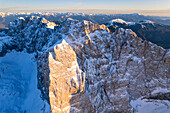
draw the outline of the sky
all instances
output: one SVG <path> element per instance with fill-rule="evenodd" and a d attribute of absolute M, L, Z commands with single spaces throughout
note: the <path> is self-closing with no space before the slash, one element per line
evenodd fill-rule
<path fill-rule="evenodd" d="M 67 10 L 71 10 L 90 9 L 111 10 L 113 10 L 126 13 L 127 12 L 131 12 L 138 11 L 141 13 L 151 13 L 156 14 L 160 13 L 169 14 L 170 16 L 170 0 L 0 0 L 0 10 L 18 9 L 31 10 L 56 10 L 60 9 Z"/>

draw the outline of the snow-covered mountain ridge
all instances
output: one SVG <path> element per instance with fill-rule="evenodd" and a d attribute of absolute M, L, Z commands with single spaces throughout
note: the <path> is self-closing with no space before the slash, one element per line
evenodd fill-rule
<path fill-rule="evenodd" d="M 68 27 L 74 27 L 74 25 L 69 25 L 72 24 L 77 24 L 82 26 L 82 30 L 85 29 L 85 31 L 82 31 L 82 35 L 85 35 L 85 33 L 88 33 L 96 29 L 109 29 L 104 25 L 96 25 L 91 22 L 86 21 L 82 21 L 80 22 L 76 20 L 73 20 L 69 19 L 69 18 L 60 25 L 55 25 L 55 23 L 47 21 L 45 18 L 41 18 L 36 16 L 33 16 L 29 17 L 23 18 L 19 18 L 13 22 L 11 22 L 9 26 L 9 30 L 8 35 L 11 36 L 10 41 L 6 42 L 3 39 L 0 46 L 1 48 L 5 48 L 0 51 L 0 56 L 3 56 L 9 50 L 15 49 L 15 50 L 19 51 L 23 51 L 24 49 L 29 53 L 45 50 L 51 46 L 59 40 L 65 36 L 62 35 L 65 35 L 68 29 Z M 72 23 L 69 22 L 72 21 Z"/>
<path fill-rule="evenodd" d="M 143 38 L 141 39 L 146 40 L 158 45 L 164 48 L 169 49 L 170 47 L 170 38 L 169 40 L 170 32 L 170 27 L 168 26 L 163 25 L 149 20 L 145 20 L 136 22 L 128 22 L 121 19 L 114 19 L 110 21 L 106 24 L 110 31 L 112 32 L 116 31 L 114 30 L 120 28 L 128 29 L 132 29 L 134 33 L 135 32 L 138 36 L 138 37 Z"/>
<path fill-rule="evenodd" d="M 135 33 L 128 29 L 119 29 L 112 33 L 110 33 L 106 25 L 98 25 L 88 21 L 79 21 L 72 19 L 68 19 L 53 29 L 49 29 L 45 24 L 41 23 L 41 19 L 36 18 L 34 19 L 20 19 L 12 24 L 10 34 L 13 38 L 9 42 L 5 41 L 2 46 L 1 56 L 5 55 L 5 52 L 10 52 L 10 50 L 14 49 L 18 51 L 24 51 L 30 53 L 37 52 L 37 71 L 38 87 L 41 91 L 45 100 L 49 101 L 51 112 L 55 113 L 62 112 L 71 112 L 75 113 L 80 112 L 125 112 L 144 112 L 144 110 L 149 109 L 153 112 L 157 112 L 157 108 L 161 107 L 163 111 L 168 112 L 170 105 L 169 98 L 168 96 L 170 91 L 169 86 L 169 80 L 170 50 L 161 48 L 155 44 L 145 41 L 137 37 Z M 148 104 L 151 106 L 146 106 Z"/>
<path fill-rule="evenodd" d="M 137 22 L 127 22 L 121 19 L 114 19 L 110 21 L 109 22 L 109 26 L 110 26 L 117 23 L 124 24 L 128 25 L 129 26 L 137 24 L 142 24 L 140 25 L 146 24 L 150 24 L 154 25 L 155 22 L 149 20 L 145 20 Z"/>

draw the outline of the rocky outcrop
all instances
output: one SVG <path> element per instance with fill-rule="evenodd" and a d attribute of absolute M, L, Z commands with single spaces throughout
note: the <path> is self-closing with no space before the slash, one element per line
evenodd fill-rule
<path fill-rule="evenodd" d="M 48 94 L 48 98 L 51 106 L 51 112 L 57 113 L 62 112 L 91 112 L 93 111 L 92 106 L 90 103 L 88 96 L 85 91 L 85 74 L 80 68 L 79 70 L 79 66 L 77 62 L 76 54 L 69 44 L 65 42 L 65 40 L 63 40 L 63 42 L 60 44 L 49 50 L 48 58 L 49 59 L 42 62 L 45 64 L 49 64 L 47 65 L 43 65 L 43 69 L 42 72 L 45 79 L 45 83 L 44 83 L 46 87 L 45 93 Z"/>
<path fill-rule="evenodd" d="M 10 46 L 6 46 L 11 50 L 13 49 L 21 51 L 25 50 L 28 52 L 36 52 L 37 54 L 38 87 L 41 91 L 43 96 L 49 103 L 51 107 L 51 112 L 55 113 L 64 112 L 79 113 L 83 112 L 86 113 L 93 112 L 100 113 L 125 112 L 129 113 L 138 111 L 138 108 L 134 106 L 134 101 L 141 99 L 149 99 L 152 103 L 154 99 L 161 100 L 168 100 L 168 96 L 170 91 L 170 86 L 169 82 L 170 78 L 170 49 L 164 49 L 152 43 L 143 40 L 137 37 L 135 33 L 131 30 L 121 28 L 112 33 L 108 29 L 105 25 L 97 25 L 91 22 L 85 21 L 79 21 L 71 19 L 68 19 L 52 30 L 47 27 L 47 23 L 52 24 L 41 18 L 35 17 L 33 18 L 19 18 L 15 23 L 11 23 L 12 27 L 10 30 L 9 34 L 13 37 L 10 42 Z M 169 110 L 169 101 L 165 101 L 165 105 Z M 162 104 L 162 101 L 158 101 L 158 104 Z M 167 91 L 162 94 L 161 90 Z"/>
<path fill-rule="evenodd" d="M 69 20 L 64 23 L 60 29 L 65 35 L 64 39 L 68 44 L 64 42 L 58 45 L 54 46 L 54 49 L 51 49 L 39 55 L 39 60 L 38 66 L 40 71 L 38 76 L 40 81 L 39 85 L 46 96 L 49 97 L 49 100 L 51 107 L 52 112 L 58 112 L 60 109 L 62 113 L 63 108 L 56 106 L 64 106 L 64 103 L 58 103 L 60 105 L 57 105 L 58 100 L 58 96 L 60 91 L 66 92 L 63 88 L 64 86 L 57 85 L 63 83 L 65 84 L 67 80 L 71 80 L 68 76 L 73 76 L 76 74 L 70 74 L 66 71 L 68 66 L 59 65 L 54 59 L 61 59 L 66 61 L 64 62 L 70 62 L 65 59 L 69 51 L 69 60 L 71 60 L 74 52 L 76 53 L 76 57 L 73 58 L 77 59 L 79 69 L 85 73 L 85 89 L 83 90 L 88 96 L 87 101 L 89 100 L 88 104 L 92 104 L 92 108 L 94 112 L 134 112 L 138 111 L 131 103 L 131 101 L 147 96 L 151 95 L 155 90 L 164 89 L 170 91 L 169 87 L 170 85 L 169 83 L 170 51 L 162 48 L 156 45 L 138 38 L 135 33 L 130 30 L 119 29 L 111 34 L 107 30 L 94 27 L 98 29 L 92 29 L 90 21 L 86 24 L 75 20 Z M 61 52 L 64 50 L 60 50 L 60 46 L 65 44 L 70 46 L 74 50 L 65 49 L 64 48 L 65 52 Z M 75 101 L 68 106 L 72 108 L 72 104 L 77 104 L 80 106 L 84 106 L 81 99 L 77 99 L 80 101 Z M 86 109 L 88 113 L 91 109 L 91 107 L 79 107 L 77 111 L 69 111 L 72 112 L 81 112 L 82 109 Z M 62 77 L 63 82 L 54 82 L 58 76 Z M 51 89 L 50 85 L 52 82 L 54 87 L 55 85 L 56 90 Z M 67 88 L 74 89 L 74 86 L 70 85 L 70 81 Z M 76 95 L 80 96 L 82 92 L 76 90 Z M 51 92 L 54 96 L 53 101 L 50 100 Z M 75 84 L 79 84 L 81 82 L 75 81 Z M 51 78 L 51 74 L 55 75 Z M 77 85 L 79 90 L 80 85 Z M 56 89 L 63 89 L 58 91 Z M 70 95 L 74 93 L 69 92 Z M 50 71 L 55 69 L 55 71 Z M 66 98 L 69 100 L 71 98 Z M 56 108 L 53 106 L 55 104 Z M 54 68 L 57 66 L 57 69 Z M 53 60 L 49 59 L 53 58 Z M 45 86 L 45 90 L 43 89 Z"/>
<path fill-rule="evenodd" d="M 48 43 L 49 44 L 50 44 L 49 42 L 53 40 L 59 40 L 54 36 L 52 35 L 54 31 L 55 23 L 47 21 L 45 18 L 36 17 L 32 16 L 33 17 L 27 17 L 23 18 L 21 17 L 16 20 L 15 21 L 10 23 L 9 26 L 8 36 L 12 37 L 8 43 L 4 43 L 1 45 L 0 45 L 2 48 L 6 48 L 1 51 L 0 49 L 0 56 L 1 56 L 5 55 L 8 51 L 12 50 L 23 51 L 24 49 L 29 53 L 38 52 L 36 51 L 41 51 L 45 48 L 43 47 L 49 47 Z M 53 38 L 55 39 L 52 39 Z"/>
<path fill-rule="evenodd" d="M 5 49 L 1 50 L 0 51 L 0 56 L 4 56 L 7 52 L 12 50 L 21 51 L 26 50 L 26 52 L 30 53 L 43 51 L 54 45 L 57 41 L 62 39 L 65 34 L 66 36 L 69 31 L 68 30 L 74 29 L 78 30 L 77 27 L 80 26 L 81 26 L 81 28 L 79 27 L 79 33 L 80 31 L 82 36 L 83 36 L 87 33 L 93 32 L 94 30 L 101 29 L 105 29 L 110 30 L 104 25 L 97 25 L 91 22 L 85 21 L 80 22 L 76 20 L 73 20 L 69 18 L 62 23 L 61 25 L 57 25 L 53 22 L 50 22 L 44 18 L 43 18 L 36 16 L 33 16 L 29 17 L 24 17 L 26 18 L 21 17 L 14 21 L 9 24 L 9 29 L 7 34 L 11 37 L 11 39 L 8 43 L 4 43 L 0 44 L 0 47 Z M 74 34 L 72 35 L 76 35 L 78 34 Z"/>
<path fill-rule="evenodd" d="M 110 23 L 106 24 L 112 33 L 113 32 L 118 28 L 131 29 L 132 29 L 134 33 L 135 32 L 138 36 L 138 37 L 143 38 L 141 39 L 146 40 L 158 45 L 164 48 L 169 49 L 170 49 L 170 41 L 169 37 L 170 33 L 170 26 L 163 25 L 158 23 L 153 22 L 148 20 L 136 22 L 127 22 L 123 20 L 119 19 L 115 19 L 115 20 L 110 21 Z"/>

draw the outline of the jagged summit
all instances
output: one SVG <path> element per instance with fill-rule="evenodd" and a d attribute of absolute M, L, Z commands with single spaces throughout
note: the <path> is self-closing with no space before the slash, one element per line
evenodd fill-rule
<path fill-rule="evenodd" d="M 115 21 L 116 22 L 111 22 L 111 21 L 106 24 L 110 31 L 112 32 L 116 31 L 114 30 L 120 28 L 128 29 L 132 29 L 138 36 L 139 37 L 140 37 L 144 40 L 146 40 L 156 44 L 164 48 L 165 48 L 169 49 L 170 47 L 170 41 L 169 37 L 170 31 L 170 26 L 166 26 L 149 20 L 145 20 L 136 22 L 125 22 L 122 20 L 123 22 L 121 23 L 120 21 L 119 23 Z"/>
<path fill-rule="evenodd" d="M 72 36 L 74 36 L 76 38 L 87 36 L 96 30 L 103 30 L 107 32 L 111 33 L 107 26 L 105 25 L 101 25 L 95 24 L 89 21 L 83 20 L 84 21 L 79 21 L 74 19 L 68 18 L 59 25 L 55 26 L 52 25 L 55 23 L 51 22 L 50 22 L 44 18 L 41 18 L 37 16 L 33 16 L 29 17 L 24 17 L 26 18 L 21 17 L 16 20 L 15 21 L 10 23 L 10 25 L 8 35 L 13 37 L 13 40 L 11 40 L 9 45 L 5 43 L 4 45 L 2 40 L 2 43 L 3 47 L 8 49 L 2 51 L 1 52 L 1 56 L 2 54 L 4 55 L 7 51 L 9 49 L 11 50 L 13 49 L 21 51 L 25 48 L 28 53 L 33 52 L 45 50 L 54 44 L 59 40 L 65 38 L 69 33 L 71 37 Z M 54 28 L 54 30 L 50 29 L 48 29 L 50 25 Z M 81 36 L 77 36 L 77 32 L 81 32 L 78 34 Z M 136 35 L 133 31 L 130 32 Z"/>
<path fill-rule="evenodd" d="M 166 50 L 156 45 L 138 38 L 136 34 L 132 30 L 126 29 L 121 28 L 116 30 L 115 32 L 111 33 L 106 30 L 101 30 L 100 26 L 87 21 L 85 23 L 74 20 L 70 20 L 63 23 L 61 32 L 65 35 L 64 41 L 43 53 L 38 57 L 38 70 L 39 86 L 44 96 L 48 100 L 52 100 L 50 104 L 53 112 L 95 112 L 136 112 L 140 110 L 140 108 L 134 106 L 139 105 L 143 109 L 148 109 L 143 103 L 147 104 L 147 100 L 142 100 L 142 98 L 151 98 L 155 95 L 159 95 L 153 92 L 158 89 L 164 89 L 168 91 L 166 87 L 169 87 L 168 83 L 163 82 L 159 81 L 164 78 L 168 79 L 168 74 L 167 70 L 168 68 L 169 50 Z M 85 74 L 86 81 L 85 88 L 84 92 L 80 92 L 79 86 L 83 84 L 74 80 L 70 78 L 69 82 L 65 82 L 68 81 L 68 77 L 61 78 L 66 80 L 64 82 L 56 84 L 54 83 L 61 80 L 58 73 L 53 73 L 60 68 L 61 73 L 67 73 L 68 76 L 72 75 L 68 73 L 70 68 L 70 67 L 64 68 L 57 64 L 62 64 L 63 60 L 68 61 L 69 60 L 65 57 L 60 56 L 58 52 L 56 52 L 60 50 L 67 56 L 73 57 L 75 52 L 77 60 L 76 63 L 72 61 L 72 57 L 69 61 L 69 63 L 74 64 L 78 63 L 80 68 Z M 69 86 L 69 89 L 75 88 L 76 93 L 72 94 L 72 89 L 68 92 L 61 88 L 58 90 L 54 88 L 60 86 L 61 84 L 63 88 Z M 68 95 L 68 98 L 63 101 L 68 104 L 60 104 L 60 106 L 56 103 L 61 103 L 63 99 L 59 92 L 61 92 Z M 77 76 L 81 80 L 84 76 L 83 74 L 80 76 L 78 71 Z M 161 68 L 156 66 L 152 68 L 152 66 L 161 63 Z M 50 55 L 55 56 L 52 62 Z M 161 100 L 156 102 L 162 105 Z M 48 85 L 48 81 L 52 81 L 52 83 Z M 152 105 L 155 107 L 153 104 L 154 100 L 151 100 Z M 85 100 L 88 101 L 88 104 L 84 103 Z M 74 70 L 76 66 L 73 66 L 72 71 Z M 54 103 L 55 98 L 59 99 Z M 50 63 L 50 68 L 46 64 Z M 156 59 L 165 59 L 160 61 Z M 160 95 L 166 95 L 164 92 Z M 52 75 L 48 73 L 52 71 Z M 84 105 L 87 109 L 83 109 Z M 72 51 L 69 54 L 68 51 Z M 153 71 L 148 71 L 151 69 Z"/>
<path fill-rule="evenodd" d="M 129 26 L 137 24 L 141 24 L 142 25 L 146 24 L 150 24 L 154 25 L 156 23 L 154 22 L 149 20 L 145 20 L 137 22 L 128 22 L 122 19 L 114 19 L 108 22 L 109 24 L 109 26 L 114 25 L 118 23 L 119 24 L 124 24 Z"/>
<path fill-rule="evenodd" d="M 152 43 L 138 37 L 132 30 L 128 29 L 119 28 L 112 32 L 109 31 L 107 26 L 95 24 L 88 21 L 80 21 L 69 18 L 53 29 L 48 29 L 45 25 L 49 22 L 44 19 L 34 17 L 32 18 L 22 18 L 18 19 L 12 23 L 8 34 L 12 37 L 9 42 L 5 41 L 2 44 L 0 54 L 2 56 L 14 49 L 17 51 L 23 51 L 29 53 L 36 53 L 36 58 L 35 62 L 37 66 L 37 71 L 38 88 L 41 90 L 42 98 L 48 101 L 50 105 L 50 111 L 54 113 L 63 112 L 74 112 L 72 113 L 82 112 L 87 113 L 92 112 L 125 112 L 129 113 L 134 112 L 142 112 L 143 109 L 151 109 L 153 112 L 161 106 L 164 110 L 168 111 L 170 104 L 167 97 L 170 91 L 168 82 L 169 78 L 170 53 L 170 49 L 164 49 Z M 44 106 L 40 106 L 42 110 L 46 111 Z M 154 107 L 146 106 L 148 104 Z"/>
<path fill-rule="evenodd" d="M 33 26 L 33 24 L 35 25 L 38 24 L 36 25 L 40 24 L 44 24 L 44 26 L 48 27 L 46 28 L 55 29 L 53 28 L 57 25 L 53 22 L 51 22 L 47 20 L 44 18 L 37 16 L 27 16 L 29 17 L 26 16 L 25 18 L 21 17 L 17 17 L 19 18 L 13 22 L 10 22 L 9 27 L 10 29 L 15 27 L 19 27 L 19 25 L 21 29 L 22 28 L 30 26 L 32 24 Z"/>
<path fill-rule="evenodd" d="M 8 35 L 14 38 L 9 42 L 8 40 L 8 43 L 4 43 L 7 41 L 2 41 L 1 47 L 3 48 L 7 48 L 8 49 L 3 49 L 3 51 L 0 51 L 1 55 L 3 55 L 9 50 L 15 49 L 16 50 L 21 51 L 25 49 L 26 49 L 26 51 L 30 53 L 43 50 L 51 46 L 59 40 L 65 37 L 63 36 L 69 33 L 74 31 L 77 32 L 77 31 L 81 32 L 81 35 L 84 36 L 96 30 L 102 29 L 104 30 L 108 30 L 107 26 L 103 25 L 98 25 L 93 23 L 89 21 L 80 21 L 73 19 L 69 18 L 64 21 L 59 25 L 56 26 L 55 23 L 51 22 L 50 22 L 44 18 L 41 18 L 37 16 L 32 16 L 30 17 L 24 17 L 26 18 L 21 17 L 16 20 L 15 21 L 10 23 L 9 28 Z M 75 33 L 72 34 L 75 35 Z M 53 29 L 48 29 L 51 28 Z"/>
<path fill-rule="evenodd" d="M 127 24 L 127 22 L 121 19 L 114 19 L 109 22 L 111 24 L 116 23 Z"/>

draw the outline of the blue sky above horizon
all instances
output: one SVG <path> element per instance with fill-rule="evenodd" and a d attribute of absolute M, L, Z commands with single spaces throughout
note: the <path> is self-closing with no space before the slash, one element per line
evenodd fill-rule
<path fill-rule="evenodd" d="M 45 10 L 64 9 L 99 9 L 104 10 L 104 9 L 125 11 L 138 10 L 154 10 L 162 12 L 161 11 L 163 10 L 170 11 L 170 0 L 0 0 L 0 9 L 6 9 L 4 10 L 13 9 L 22 9 L 29 10 L 33 9 L 40 10 Z M 170 12 L 165 12 L 168 13 Z"/>

